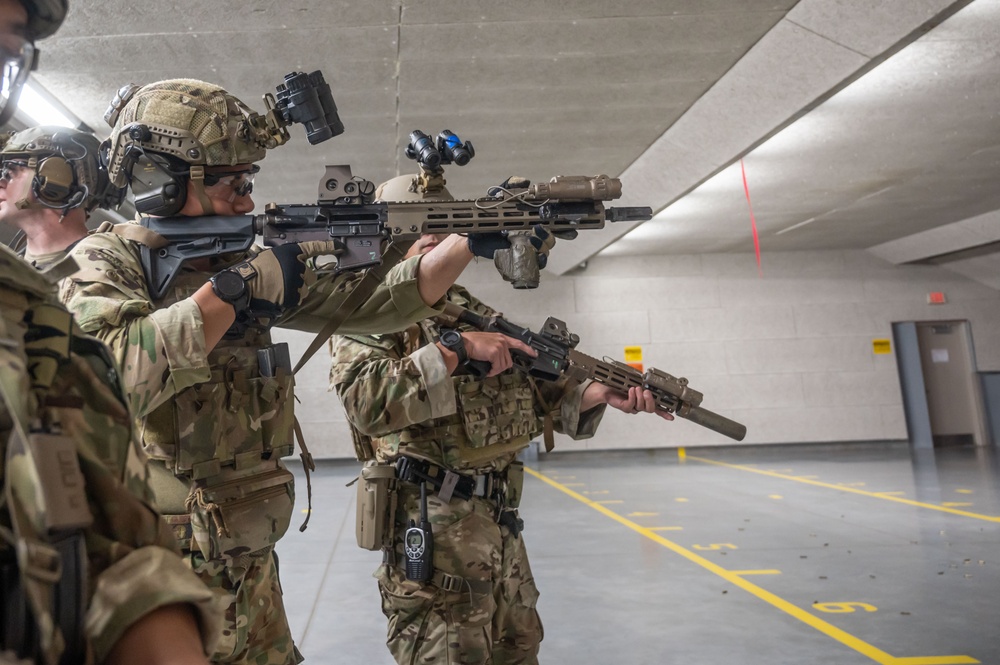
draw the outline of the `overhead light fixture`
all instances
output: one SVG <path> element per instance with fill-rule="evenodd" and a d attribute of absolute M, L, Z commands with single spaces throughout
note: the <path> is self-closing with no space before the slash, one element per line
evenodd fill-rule
<path fill-rule="evenodd" d="M 52 125 L 73 128 L 79 127 L 81 123 L 71 115 L 61 109 L 48 98 L 47 93 L 41 92 L 33 87 L 30 81 L 23 86 L 18 103 L 18 114 L 31 121 L 30 125 Z"/>

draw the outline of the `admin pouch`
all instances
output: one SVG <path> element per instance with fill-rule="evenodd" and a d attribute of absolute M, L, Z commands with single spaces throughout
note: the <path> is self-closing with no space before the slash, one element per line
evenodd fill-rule
<path fill-rule="evenodd" d="M 286 532 L 290 523 L 294 504 L 293 475 L 276 460 L 264 462 L 273 468 L 262 472 L 260 467 L 241 471 L 226 468 L 219 474 L 208 479 L 196 481 L 186 501 L 186 507 L 190 514 L 193 538 L 206 560 L 221 560 L 232 559 L 273 546 Z"/>

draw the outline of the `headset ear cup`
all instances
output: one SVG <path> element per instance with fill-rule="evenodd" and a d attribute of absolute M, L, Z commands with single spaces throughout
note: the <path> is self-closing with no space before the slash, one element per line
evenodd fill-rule
<path fill-rule="evenodd" d="M 41 160 L 38 164 L 32 186 L 33 194 L 44 204 L 54 207 L 62 207 L 68 205 L 68 201 L 75 196 L 75 177 L 72 167 L 67 160 L 59 156 L 53 156 Z"/>
<path fill-rule="evenodd" d="M 171 216 L 176 214 L 184 207 L 187 196 L 186 176 L 178 175 L 172 171 L 172 165 L 167 157 L 153 153 L 144 153 L 137 158 L 131 171 L 130 184 L 135 200 L 136 211 L 142 214 L 161 216 Z"/>

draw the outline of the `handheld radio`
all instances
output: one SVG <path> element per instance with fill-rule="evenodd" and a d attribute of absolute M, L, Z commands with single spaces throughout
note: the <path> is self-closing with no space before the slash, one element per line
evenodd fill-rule
<path fill-rule="evenodd" d="M 426 482 L 421 481 L 420 486 L 420 521 L 419 526 L 411 519 L 404 536 L 404 550 L 406 558 L 405 573 L 408 580 L 423 582 L 430 580 L 433 574 L 433 540 L 432 531 L 427 512 Z"/>

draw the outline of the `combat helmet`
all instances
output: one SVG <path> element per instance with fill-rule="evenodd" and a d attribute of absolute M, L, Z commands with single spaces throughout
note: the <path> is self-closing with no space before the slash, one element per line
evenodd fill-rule
<path fill-rule="evenodd" d="M 278 144 L 262 117 L 220 86 L 193 79 L 171 79 L 140 87 L 132 83 L 120 89 L 104 117 L 113 130 L 106 144 L 104 157 L 111 180 L 116 186 L 130 186 L 136 198 L 136 208 L 141 213 L 172 216 L 182 208 L 186 200 L 188 178 L 195 184 L 195 190 L 204 203 L 208 199 L 204 194 L 205 167 L 253 164 L 264 158 L 266 150 Z"/>
<path fill-rule="evenodd" d="M 90 133 L 60 126 L 40 126 L 13 133 L 6 139 L 0 152 L 0 163 L 14 162 L 35 172 L 29 187 L 41 206 L 65 211 L 81 207 L 88 213 L 97 207 L 108 208 L 116 206 L 121 202 L 123 190 L 112 185 L 100 161 L 100 141 Z"/>
<path fill-rule="evenodd" d="M 68 0 L 20 0 L 28 14 L 28 33 L 32 39 L 42 39 L 50 36 L 56 32 L 61 25 L 68 11 Z"/>

